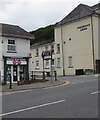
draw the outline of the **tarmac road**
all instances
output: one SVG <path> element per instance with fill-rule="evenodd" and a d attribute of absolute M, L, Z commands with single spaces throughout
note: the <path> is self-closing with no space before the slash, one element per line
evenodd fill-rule
<path fill-rule="evenodd" d="M 4 118 L 97 118 L 98 116 L 98 95 L 100 91 L 98 91 L 98 76 L 81 76 L 79 77 L 67 77 L 67 81 L 68 79 L 71 83 L 71 84 L 63 86 L 55 87 L 40 89 L 35 89 L 23 92 L 16 93 L 5 95 L 2 96 L 3 102 L 2 104 L 3 108 L 3 112 L 0 116 L 1 116 Z M 62 79 L 66 79 L 64 78 L 62 77 Z"/>

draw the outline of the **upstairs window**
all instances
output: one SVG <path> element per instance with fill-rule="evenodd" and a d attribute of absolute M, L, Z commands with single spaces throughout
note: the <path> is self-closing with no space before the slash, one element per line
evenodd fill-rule
<path fill-rule="evenodd" d="M 57 44 L 57 53 L 60 53 L 60 44 Z"/>
<path fill-rule="evenodd" d="M 16 50 L 15 40 L 8 40 L 8 43 L 7 48 L 8 52 L 15 52 Z"/>
<path fill-rule="evenodd" d="M 48 51 L 49 47 L 48 49 L 48 46 L 45 46 L 45 51 Z"/>
<path fill-rule="evenodd" d="M 37 47 L 36 52 L 36 57 L 40 56 L 39 55 L 39 49 Z"/>
<path fill-rule="evenodd" d="M 51 50 L 53 54 L 54 52 L 54 45 L 51 45 Z"/>

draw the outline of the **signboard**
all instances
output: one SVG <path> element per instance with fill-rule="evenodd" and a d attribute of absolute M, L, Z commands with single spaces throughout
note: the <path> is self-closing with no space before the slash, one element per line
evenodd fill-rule
<path fill-rule="evenodd" d="M 12 58 L 11 60 L 11 58 L 7 60 L 6 63 L 6 64 L 11 65 L 27 65 L 27 63 L 26 59 L 22 59 L 14 58 L 16 59 Z"/>
<path fill-rule="evenodd" d="M 52 59 L 52 52 L 50 51 L 43 51 L 42 54 L 42 58 L 45 60 Z"/>
<path fill-rule="evenodd" d="M 27 61 L 13 61 L 7 60 L 7 62 L 5 63 L 12 65 L 26 65 L 27 63 Z"/>

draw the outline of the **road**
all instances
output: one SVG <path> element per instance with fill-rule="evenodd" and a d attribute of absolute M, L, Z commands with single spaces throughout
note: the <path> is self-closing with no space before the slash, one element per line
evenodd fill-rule
<path fill-rule="evenodd" d="M 3 111 L 1 115 L 3 118 L 97 118 L 98 116 L 98 93 L 99 95 L 98 86 L 98 76 L 82 76 L 78 77 L 62 77 L 58 79 L 65 79 L 71 82 L 71 84 L 63 86 L 56 87 L 43 89 L 35 89 L 23 92 L 16 93 L 10 94 L 6 94 L 2 96 L 3 103 L 2 101 L 2 103 Z"/>

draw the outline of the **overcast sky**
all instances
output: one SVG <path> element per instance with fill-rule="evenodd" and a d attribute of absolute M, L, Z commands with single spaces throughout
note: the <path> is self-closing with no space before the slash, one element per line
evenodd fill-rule
<path fill-rule="evenodd" d="M 0 23 L 5 23 L 9 24 L 18 25 L 28 31 L 36 30 L 37 29 L 41 27 L 44 27 L 48 25 L 53 24 L 60 21 L 62 19 L 70 12 L 81 3 L 91 6 L 96 4 L 100 1 L 98 0 L 0 0 Z"/>

